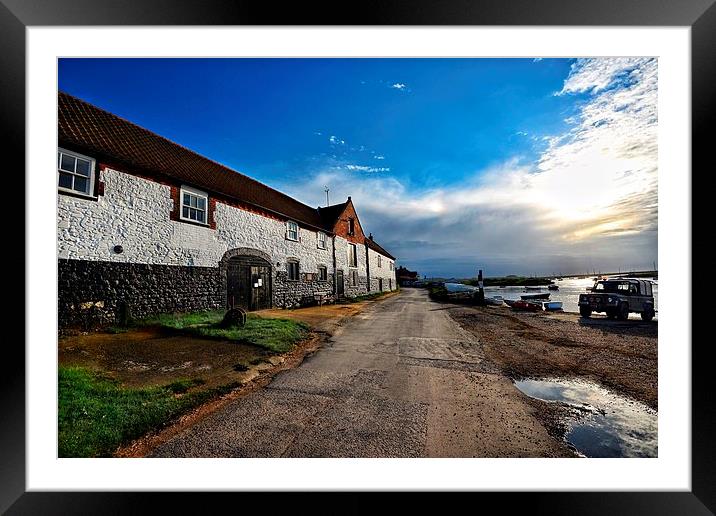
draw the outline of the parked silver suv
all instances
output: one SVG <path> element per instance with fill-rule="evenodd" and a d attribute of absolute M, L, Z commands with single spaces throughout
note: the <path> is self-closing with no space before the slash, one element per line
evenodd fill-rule
<path fill-rule="evenodd" d="M 581 316 L 588 318 L 594 312 L 606 313 L 607 317 L 626 321 L 630 312 L 640 313 L 643 320 L 651 321 L 655 314 L 654 300 L 651 281 L 638 279 L 624 278 L 615 278 L 596 281 L 589 293 L 579 295 L 579 308 Z"/>

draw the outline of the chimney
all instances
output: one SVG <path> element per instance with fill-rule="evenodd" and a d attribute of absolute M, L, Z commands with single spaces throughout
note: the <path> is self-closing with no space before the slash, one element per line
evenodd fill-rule
<path fill-rule="evenodd" d="M 348 196 L 347 200 L 350 201 L 351 201 L 351 196 Z"/>
<path fill-rule="evenodd" d="M 372 233 L 369 234 L 369 239 L 372 240 L 374 240 Z"/>

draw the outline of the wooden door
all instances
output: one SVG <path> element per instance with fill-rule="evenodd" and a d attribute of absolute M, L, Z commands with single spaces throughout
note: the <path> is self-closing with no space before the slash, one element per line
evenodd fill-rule
<path fill-rule="evenodd" d="M 230 259 L 227 265 L 227 302 L 228 308 L 236 306 L 249 311 L 262 309 L 271 307 L 271 268 L 265 261 L 255 257 L 247 256 L 237 256 Z"/>
<path fill-rule="evenodd" d="M 251 299 L 250 310 L 259 310 L 271 307 L 270 306 L 270 268 L 266 266 L 251 266 L 252 290 L 252 295 Z"/>
<path fill-rule="evenodd" d="M 337 288 L 336 292 L 338 297 L 343 297 L 344 295 L 344 278 L 343 271 L 338 269 L 337 274 Z"/>

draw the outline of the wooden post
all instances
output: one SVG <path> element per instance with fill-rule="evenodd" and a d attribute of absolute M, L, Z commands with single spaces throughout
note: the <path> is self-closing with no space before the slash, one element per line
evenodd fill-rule
<path fill-rule="evenodd" d="M 478 272 L 478 303 L 482 305 L 483 303 L 484 305 L 484 297 L 483 276 L 483 272 L 481 268 Z"/>

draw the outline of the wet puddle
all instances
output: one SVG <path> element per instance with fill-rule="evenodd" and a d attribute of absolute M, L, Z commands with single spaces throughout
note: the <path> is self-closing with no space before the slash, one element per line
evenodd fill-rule
<path fill-rule="evenodd" d="M 658 413 L 646 405 L 611 392 L 592 382 L 558 379 L 537 380 L 527 379 L 514 382 L 516 387 L 528 396 L 546 401 L 556 401 L 563 402 L 577 409 L 583 416 L 570 421 L 565 439 L 586 457 L 657 457 L 658 443 L 657 435 L 658 421 Z"/>

